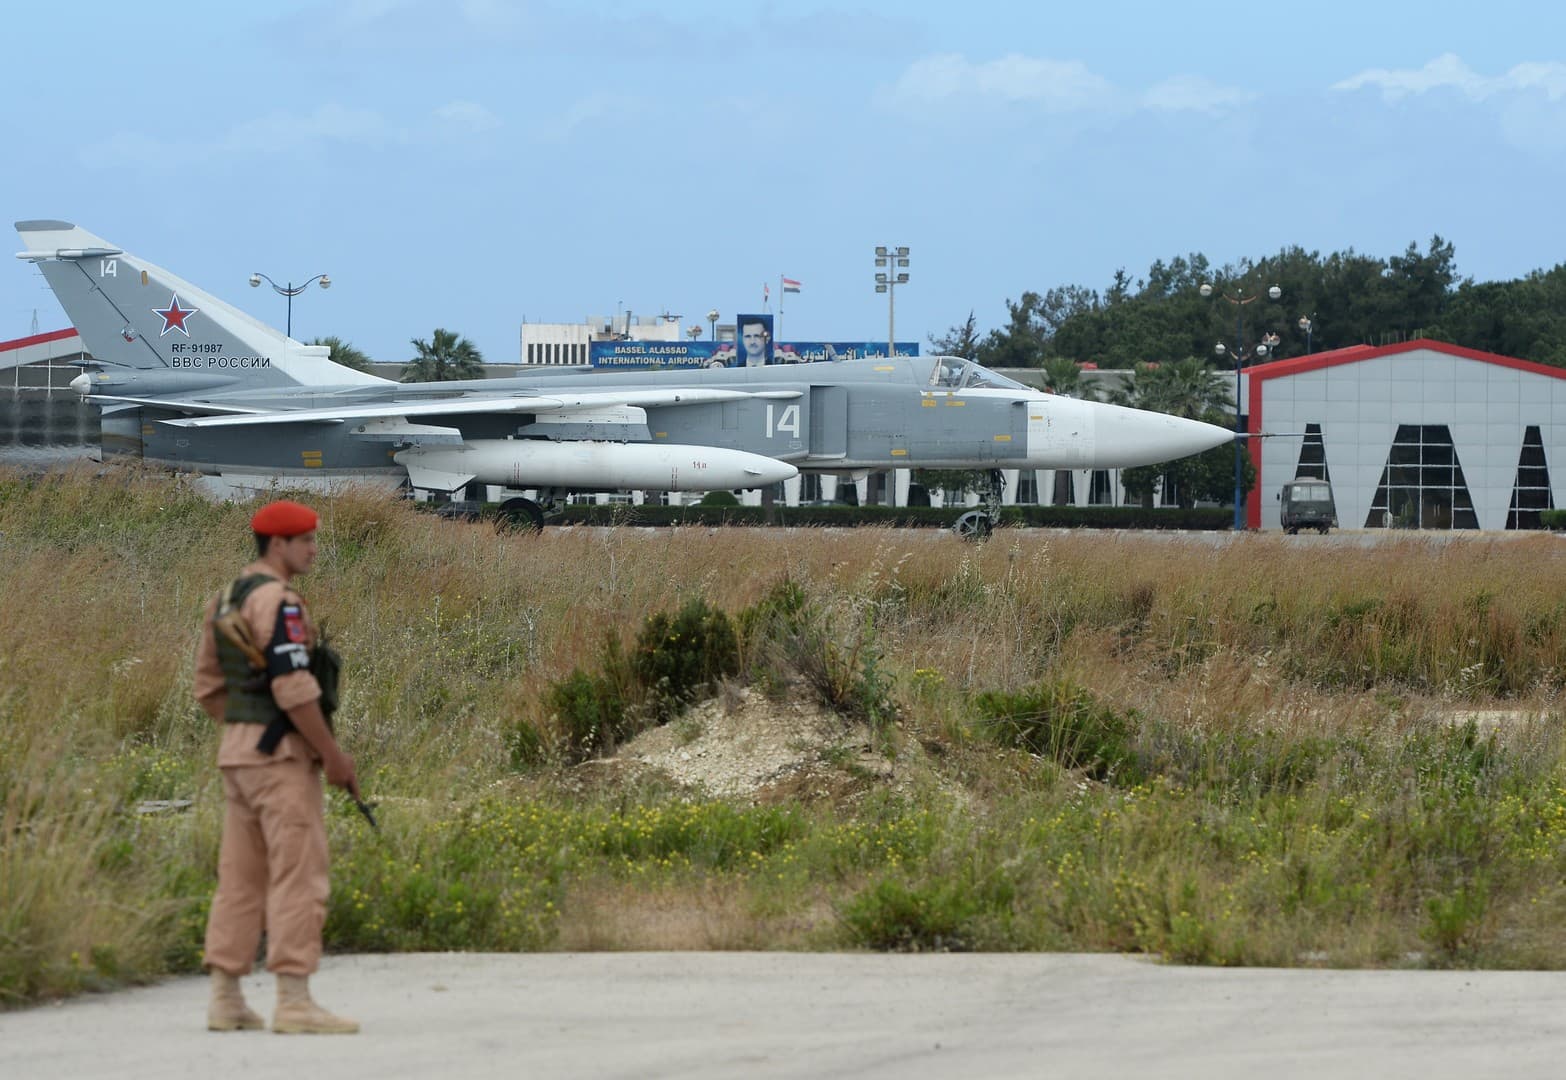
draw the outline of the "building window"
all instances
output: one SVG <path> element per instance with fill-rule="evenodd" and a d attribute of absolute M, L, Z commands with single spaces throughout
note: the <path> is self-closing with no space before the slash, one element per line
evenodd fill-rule
<path fill-rule="evenodd" d="M 1109 470 L 1093 470 L 1090 480 L 1089 505 L 1114 505 L 1114 483 Z"/>
<path fill-rule="evenodd" d="M 866 481 L 866 496 L 864 505 L 886 505 L 891 501 L 888 495 L 887 474 L 878 472 L 869 474 Z"/>
<path fill-rule="evenodd" d="M 1506 525 L 1506 529 L 1538 529 L 1543 528 L 1540 517 L 1541 511 L 1554 509 L 1550 480 L 1540 426 L 1534 425 L 1526 427 Z"/>
<path fill-rule="evenodd" d="M 1316 423 L 1306 423 L 1305 434 L 1294 478 L 1316 478 L 1330 482 L 1330 476 L 1326 462 L 1321 425 Z"/>
<path fill-rule="evenodd" d="M 1073 473 L 1067 469 L 1055 469 L 1054 474 L 1053 496 L 1049 505 L 1064 506 L 1075 505 L 1074 483 Z"/>
<path fill-rule="evenodd" d="M 1037 474 L 1036 470 L 1024 469 L 1019 472 L 1015 502 L 1020 505 L 1036 505 L 1039 501 Z"/>
<path fill-rule="evenodd" d="M 1435 529 L 1478 529 L 1477 515 L 1447 425 L 1399 425 L 1365 524 L 1366 528 L 1397 527 Z"/>

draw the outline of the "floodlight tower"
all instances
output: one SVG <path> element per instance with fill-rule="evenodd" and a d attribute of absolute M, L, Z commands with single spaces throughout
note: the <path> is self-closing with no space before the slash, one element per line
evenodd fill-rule
<path fill-rule="evenodd" d="M 876 246 L 875 251 L 875 267 L 880 268 L 875 275 L 876 292 L 888 294 L 889 311 L 888 358 L 895 357 L 895 285 L 908 283 L 909 275 L 905 270 L 910 264 L 909 255 L 910 249 L 906 246 Z"/>

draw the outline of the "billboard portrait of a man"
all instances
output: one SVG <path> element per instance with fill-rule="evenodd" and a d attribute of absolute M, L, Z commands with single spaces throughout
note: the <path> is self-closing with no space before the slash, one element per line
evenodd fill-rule
<path fill-rule="evenodd" d="M 773 363 L 773 316 L 769 314 L 742 314 L 737 317 L 736 325 L 740 347 L 734 366 L 757 367 Z"/>

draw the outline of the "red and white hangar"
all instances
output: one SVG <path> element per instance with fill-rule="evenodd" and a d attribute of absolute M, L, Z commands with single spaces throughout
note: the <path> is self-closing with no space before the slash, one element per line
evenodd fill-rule
<path fill-rule="evenodd" d="M 1566 446 L 1566 370 L 1422 338 L 1386 346 L 1356 346 L 1257 365 L 1242 371 L 1247 431 L 1277 435 L 1247 440 L 1259 477 L 1246 502 L 1247 525 L 1253 529 L 1280 529 L 1280 494 L 1283 483 L 1302 475 L 1330 481 L 1340 528 L 1540 529 L 1540 512 L 1564 504 L 1554 485 L 1566 480 L 1561 463 Z"/>

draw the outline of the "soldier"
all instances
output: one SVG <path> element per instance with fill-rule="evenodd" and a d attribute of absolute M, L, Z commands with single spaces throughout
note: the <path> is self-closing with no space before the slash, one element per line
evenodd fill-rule
<path fill-rule="evenodd" d="M 205 963 L 213 981 L 207 1028 L 216 1031 L 257 1030 L 264 1021 L 246 1005 L 238 979 L 251 971 L 263 927 L 268 939 L 266 966 L 277 978 L 277 1004 L 271 1028 L 278 1033 L 355 1033 L 359 1024 L 321 1009 L 310 996 L 307 978 L 318 968 L 328 892 L 328 859 L 321 778 L 358 796 L 354 759 L 338 746 L 322 708 L 322 685 L 311 671 L 317 633 L 290 579 L 311 569 L 317 554 L 317 514 L 306 506 L 283 499 L 262 507 L 251 519 L 260 557 L 206 607 L 196 665 L 195 694 L 207 713 L 225 725 L 217 758 L 227 798 L 218 876 L 205 939 Z M 256 745 L 267 728 L 288 730 L 270 753 Z"/>

